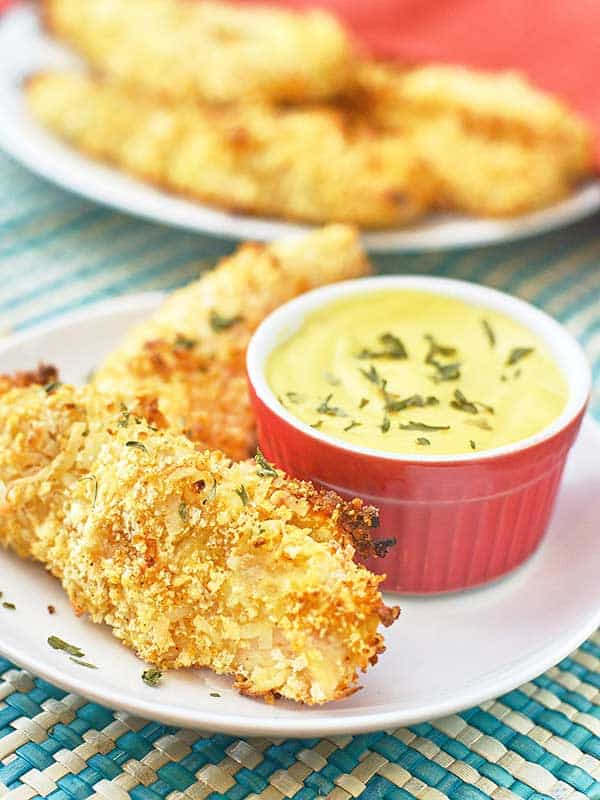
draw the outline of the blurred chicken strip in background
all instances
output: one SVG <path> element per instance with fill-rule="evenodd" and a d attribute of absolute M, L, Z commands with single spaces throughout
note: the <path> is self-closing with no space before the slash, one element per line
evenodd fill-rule
<path fill-rule="evenodd" d="M 219 102 L 265 100 L 306 101 L 328 98 L 348 85 L 352 75 L 352 46 L 345 31 L 335 18 L 322 11 L 299 13 L 264 6 L 242 7 L 227 3 L 172 0 L 42 0 L 42 13 L 48 30 L 80 52 L 93 67 L 137 89 L 171 100 Z"/>

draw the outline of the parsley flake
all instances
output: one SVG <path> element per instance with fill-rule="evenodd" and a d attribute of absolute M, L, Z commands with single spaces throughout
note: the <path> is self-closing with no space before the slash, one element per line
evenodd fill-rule
<path fill-rule="evenodd" d="M 346 432 L 351 430 L 354 428 L 362 425 L 362 423 L 352 420 L 347 426 L 342 429 Z"/>
<path fill-rule="evenodd" d="M 191 350 L 197 345 L 198 341 L 195 339 L 187 337 L 182 334 L 178 333 L 175 338 L 174 343 L 174 347 L 177 349 Z"/>
<path fill-rule="evenodd" d="M 335 406 L 331 406 L 330 402 L 334 394 L 329 394 L 324 401 L 323 400 L 316 409 L 317 413 L 324 414 L 331 416 L 343 417 L 347 417 L 349 415 L 342 408 Z"/>
<path fill-rule="evenodd" d="M 149 686 L 154 687 L 158 686 L 162 678 L 162 671 L 155 667 L 151 667 L 143 672 L 141 677 L 144 682 Z"/>
<path fill-rule="evenodd" d="M 235 490 L 237 495 L 239 496 L 244 506 L 248 505 L 249 501 L 249 497 L 246 489 L 244 484 L 240 484 L 240 486 Z"/>
<path fill-rule="evenodd" d="M 144 444 L 138 441 L 131 440 L 126 442 L 126 446 L 129 447 L 142 450 L 143 451 L 148 454 L 148 450 Z"/>
<path fill-rule="evenodd" d="M 72 656 L 69 657 L 72 662 L 84 667 L 91 669 L 98 669 L 98 667 L 90 662 L 76 658 Z"/>
<path fill-rule="evenodd" d="M 401 430 L 416 431 L 421 431 L 425 432 L 430 431 L 436 431 L 449 430 L 451 426 L 435 426 L 426 424 L 421 422 L 410 421 L 406 424 L 400 424 L 399 427 Z"/>
<path fill-rule="evenodd" d="M 71 644 L 56 636 L 48 636 L 47 642 L 54 650 L 61 650 L 72 656 L 79 658 L 83 658 L 85 654 L 80 648 Z"/>
<path fill-rule="evenodd" d="M 534 347 L 518 347 L 512 349 L 509 355 L 505 365 L 507 366 L 511 366 L 515 364 L 523 358 L 529 355 L 534 351 Z"/>
<path fill-rule="evenodd" d="M 487 319 L 482 319 L 481 321 L 484 331 L 489 343 L 490 347 L 495 347 L 496 339 L 494 331 Z"/>
<path fill-rule="evenodd" d="M 255 460 L 259 468 L 257 472 L 260 477 L 277 477 L 277 472 L 273 465 L 268 462 L 261 450 L 257 446 L 257 450 L 255 456 Z"/>
<path fill-rule="evenodd" d="M 229 317 L 224 316 L 213 310 L 210 315 L 209 321 L 213 331 L 220 332 L 228 329 L 238 323 L 242 321 L 243 317 L 239 315 L 236 315 Z"/>
<path fill-rule="evenodd" d="M 357 358 L 364 359 L 405 359 L 409 357 L 407 351 L 401 340 L 396 336 L 390 333 L 385 333 L 377 337 L 382 346 L 381 350 L 376 351 L 365 348 L 358 353 Z"/>

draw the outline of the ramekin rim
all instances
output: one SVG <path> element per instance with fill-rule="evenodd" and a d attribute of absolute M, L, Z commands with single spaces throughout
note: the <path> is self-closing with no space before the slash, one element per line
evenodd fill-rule
<path fill-rule="evenodd" d="M 582 346 L 558 321 L 542 310 L 522 299 L 496 289 L 471 282 L 452 278 L 414 274 L 381 275 L 352 279 L 312 289 L 278 307 L 261 322 L 251 338 L 246 355 L 247 378 L 258 399 L 263 402 L 272 413 L 303 434 L 327 446 L 333 446 L 351 455 L 403 463 L 415 463 L 448 465 L 480 462 L 514 455 L 528 450 L 552 438 L 567 429 L 577 418 L 585 408 L 589 399 L 592 383 L 591 370 Z M 562 345 L 571 349 L 574 356 L 569 369 L 559 366 L 569 388 L 569 397 L 561 414 L 539 431 L 518 441 L 485 450 L 458 454 L 417 454 L 388 451 L 360 446 L 314 429 L 289 412 L 280 402 L 266 380 L 264 367 L 270 354 L 282 340 L 278 336 L 286 327 L 286 316 L 292 311 L 304 311 L 304 316 L 344 296 L 375 291 L 379 289 L 392 288 L 417 289 L 459 298 L 472 305 L 486 306 L 485 298 L 511 307 L 501 309 L 502 313 L 523 324 L 539 336 L 552 353 L 555 344 L 512 311 L 518 311 L 552 330 L 561 340 Z M 465 298 L 463 293 L 478 295 L 482 301 Z"/>

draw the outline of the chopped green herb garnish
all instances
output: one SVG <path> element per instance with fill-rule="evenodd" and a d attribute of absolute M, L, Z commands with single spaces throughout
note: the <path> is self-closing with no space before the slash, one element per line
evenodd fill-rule
<path fill-rule="evenodd" d="M 221 697 L 221 694 L 218 692 L 210 692 L 210 696 L 213 697 Z"/>
<path fill-rule="evenodd" d="M 52 393 L 61 386 L 63 386 L 61 382 L 55 381 L 57 382 L 52 382 L 47 384 L 43 387 L 45 392 L 48 394 Z"/>
<path fill-rule="evenodd" d="M 481 321 L 483 328 L 488 340 L 490 347 L 495 347 L 496 339 L 494 331 L 487 319 L 482 319 Z"/>
<path fill-rule="evenodd" d="M 152 667 L 144 671 L 141 676 L 143 681 L 149 686 L 153 687 L 157 687 L 161 680 L 162 676 L 162 672 L 156 667 Z"/>
<path fill-rule="evenodd" d="M 192 350 L 197 344 L 197 340 L 187 337 L 182 334 L 177 334 L 174 341 L 174 348 L 178 349 Z"/>
<path fill-rule="evenodd" d="M 479 401 L 469 401 L 459 389 L 456 389 L 454 393 L 454 399 L 450 403 L 451 406 L 456 409 L 471 414 L 478 414 L 480 408 L 493 415 L 494 411 L 493 407 Z"/>
<path fill-rule="evenodd" d="M 336 377 L 333 373 L 327 371 L 323 374 L 324 379 L 328 384 L 332 386 L 336 386 L 340 385 L 341 381 L 340 379 Z"/>
<path fill-rule="evenodd" d="M 244 506 L 248 505 L 249 501 L 249 497 L 246 489 L 244 484 L 240 484 L 240 486 L 235 490 L 242 502 Z"/>
<path fill-rule="evenodd" d="M 475 450 L 476 448 L 476 444 L 474 440 L 470 440 L 470 443 L 471 449 Z"/>
<path fill-rule="evenodd" d="M 386 433 L 390 430 L 391 424 L 389 417 L 386 414 L 383 419 L 381 426 L 380 426 L 382 433 Z"/>
<path fill-rule="evenodd" d="M 407 424 L 400 424 L 399 427 L 401 430 L 418 431 L 436 431 L 449 430 L 451 426 L 438 426 L 428 425 L 424 423 L 420 422 L 409 421 Z"/>
<path fill-rule="evenodd" d="M 5 601 L 3 602 L 2 603 L 2 607 L 9 610 L 14 610 L 16 609 L 16 605 L 14 603 Z"/>
<path fill-rule="evenodd" d="M 142 443 L 138 441 L 131 440 L 126 442 L 126 446 L 144 451 L 146 453 L 148 453 L 146 446 Z"/>
<path fill-rule="evenodd" d="M 178 511 L 179 515 L 181 519 L 184 523 L 188 523 L 189 515 L 188 507 L 185 502 L 179 502 Z"/>
<path fill-rule="evenodd" d="M 406 359 L 408 354 L 401 340 L 396 336 L 390 333 L 384 333 L 377 338 L 383 347 L 381 350 L 376 351 L 365 348 L 358 353 L 357 357 L 363 359 L 371 358 L 374 359 L 388 358 L 393 359 Z"/>
<path fill-rule="evenodd" d="M 255 456 L 255 460 L 259 467 L 258 471 L 258 475 L 262 477 L 272 476 L 277 477 L 277 472 L 273 465 L 268 462 L 258 446 Z"/>
<path fill-rule="evenodd" d="M 433 378 L 435 382 L 454 380 L 460 378 L 460 363 L 456 362 L 445 364 L 440 363 L 436 356 L 440 356 L 445 358 L 454 356 L 457 352 L 456 348 L 438 343 L 432 335 L 427 334 L 423 337 L 429 342 L 429 350 L 425 358 L 425 363 L 432 365 L 437 370 L 437 374 Z"/>
<path fill-rule="evenodd" d="M 423 446 L 427 446 L 431 444 L 430 440 L 425 437 L 419 437 L 415 440 L 417 444 Z"/>
<path fill-rule="evenodd" d="M 323 423 L 323 420 L 319 420 L 309 426 L 315 429 L 320 429 Z"/>
<path fill-rule="evenodd" d="M 412 407 L 421 407 L 437 405 L 439 404 L 439 399 L 433 396 L 424 397 L 419 394 L 415 394 L 403 399 L 397 400 L 388 399 L 386 403 L 386 410 L 393 413 Z"/>
<path fill-rule="evenodd" d="M 431 334 L 425 334 L 424 338 L 429 342 L 429 350 L 425 360 L 426 363 L 434 363 L 435 356 L 450 357 L 456 355 L 457 351 L 456 347 L 447 346 L 439 344 Z"/>
<path fill-rule="evenodd" d="M 212 328 L 215 332 L 219 332 L 225 330 L 242 321 L 243 317 L 239 315 L 236 315 L 229 317 L 224 316 L 213 310 L 211 312 L 209 321 Z"/>
<path fill-rule="evenodd" d="M 325 400 L 317 407 L 316 411 L 321 414 L 325 414 L 329 416 L 346 417 L 349 415 L 342 408 L 335 406 L 331 406 L 330 402 L 334 394 L 329 394 Z"/>
<path fill-rule="evenodd" d="M 385 385 L 385 381 L 381 377 L 374 365 L 370 365 L 368 370 L 360 368 L 360 372 L 371 382 L 380 387 Z"/>
<path fill-rule="evenodd" d="M 454 392 L 454 399 L 450 403 L 451 406 L 456 409 L 467 413 L 476 414 L 478 413 L 477 405 L 467 399 L 460 389 L 456 389 Z"/>
<path fill-rule="evenodd" d="M 90 480 L 94 482 L 94 492 L 92 504 L 92 508 L 94 508 L 97 499 L 98 491 L 98 482 L 96 476 L 92 474 L 81 477 L 79 480 L 80 481 Z"/>
<path fill-rule="evenodd" d="M 348 425 L 342 429 L 345 431 L 349 431 L 354 428 L 362 425 L 362 423 L 352 420 L 349 425 Z"/>
<path fill-rule="evenodd" d="M 79 658 L 83 658 L 86 654 L 78 647 L 70 644 L 57 636 L 50 636 L 47 640 L 48 644 L 54 649 L 64 651 L 70 655 Z"/>
<path fill-rule="evenodd" d="M 361 398 L 358 408 L 361 409 L 363 408 L 370 402 L 368 398 L 362 397 L 364 398 Z"/>
<path fill-rule="evenodd" d="M 434 360 L 429 362 L 436 368 L 437 372 L 433 377 L 433 381 L 437 383 L 447 381 L 456 380 L 460 378 L 460 368 L 461 364 L 457 362 L 444 365 Z"/>
<path fill-rule="evenodd" d="M 72 656 L 69 657 L 72 662 L 84 667 L 91 669 L 97 669 L 99 668 L 95 665 L 91 663 Z"/>
<path fill-rule="evenodd" d="M 131 415 L 127 407 L 124 403 L 120 404 L 121 413 L 117 421 L 117 426 L 127 428 L 129 421 Z"/>
<path fill-rule="evenodd" d="M 531 354 L 535 349 L 531 347 L 518 347 L 512 349 L 506 362 L 506 366 L 511 366 L 515 364 L 523 358 Z"/>
<path fill-rule="evenodd" d="M 306 397 L 296 392 L 291 391 L 286 393 L 286 397 L 294 404 L 299 404 L 305 401 Z"/>

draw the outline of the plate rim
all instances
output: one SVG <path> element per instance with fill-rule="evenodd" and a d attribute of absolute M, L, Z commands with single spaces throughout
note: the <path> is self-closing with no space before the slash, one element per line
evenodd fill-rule
<path fill-rule="evenodd" d="M 314 736 L 354 734 L 388 729 L 443 717 L 474 706 L 510 691 L 544 672 L 570 654 L 600 626 L 600 605 L 555 648 L 553 642 L 538 649 L 517 667 L 506 668 L 501 676 L 486 677 L 479 683 L 465 687 L 458 702 L 452 698 L 419 706 L 408 713 L 405 709 L 365 713 L 358 710 L 344 716 L 313 720 L 309 712 L 305 718 L 284 719 L 248 718 L 247 714 L 236 718 L 234 713 L 224 717 L 217 711 L 176 708 L 160 701 L 137 699 L 129 702 L 126 690 L 96 689 L 94 682 L 64 673 L 58 668 L 35 656 L 24 654 L 17 648 L 1 643 L 0 649 L 10 661 L 55 685 L 111 708 L 176 726 L 244 736 L 258 735 L 307 737 Z M 133 307 L 153 310 L 165 296 L 164 292 L 137 292 L 106 299 L 10 335 L 0 341 L 0 354 L 30 340 L 75 324 L 119 313 L 125 313 Z M 588 414 L 587 421 L 600 437 L 600 425 Z"/>
<path fill-rule="evenodd" d="M 28 143 L 28 137 L 20 136 L 10 120 L 11 114 L 0 115 L 0 148 L 9 156 L 35 174 L 69 192 L 111 209 L 160 224 L 226 239 L 251 239 L 263 241 L 307 232 L 315 227 L 289 221 L 237 214 L 186 199 L 165 191 L 80 153 L 44 131 L 30 118 L 31 122 L 46 139 L 59 146 L 60 160 L 40 160 L 37 149 Z M 588 180 L 575 192 L 552 206 L 534 211 L 519 217 L 501 220 L 450 215 L 450 223 L 469 226 L 470 235 L 444 233 L 439 241 L 430 240 L 426 224 L 404 229 L 363 232 L 361 238 L 366 249 L 371 252 L 437 252 L 443 250 L 467 249 L 515 241 L 565 227 L 583 219 L 600 209 L 600 178 Z M 9 9 L 0 20 L 0 44 L 11 24 L 36 22 L 37 16 L 33 3 L 28 0 Z M 125 179 L 144 195 L 130 198 L 118 183 Z M 107 185 L 97 188 L 95 180 L 86 180 L 95 174 L 108 178 Z M 10 95 L 9 84 L 0 73 L 0 91 Z M 195 220 L 181 218 L 186 210 Z M 160 202 L 162 213 L 155 207 Z M 110 178 L 117 182 L 110 186 Z M 435 226 L 435 216 L 430 218 Z"/>

